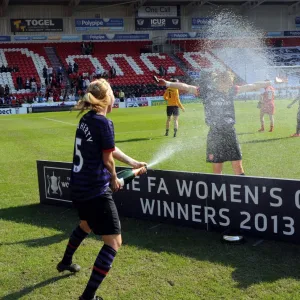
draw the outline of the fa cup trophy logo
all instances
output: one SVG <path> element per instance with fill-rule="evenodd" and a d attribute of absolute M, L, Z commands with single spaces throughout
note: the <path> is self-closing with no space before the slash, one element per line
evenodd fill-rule
<path fill-rule="evenodd" d="M 52 194 L 50 193 L 57 195 L 58 193 L 60 197 L 62 196 L 62 192 L 60 184 L 60 177 L 55 176 L 54 171 L 52 176 L 47 175 L 48 185 L 47 194 L 50 195 Z"/>

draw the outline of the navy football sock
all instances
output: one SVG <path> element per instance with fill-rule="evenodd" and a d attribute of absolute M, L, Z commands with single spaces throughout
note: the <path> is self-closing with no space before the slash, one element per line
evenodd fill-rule
<path fill-rule="evenodd" d="M 91 276 L 88 282 L 85 290 L 82 296 L 85 299 L 93 299 L 97 289 L 105 278 L 111 268 L 111 266 L 115 257 L 117 253 L 113 248 L 109 246 L 104 244 L 99 253 L 94 264 Z"/>
<path fill-rule="evenodd" d="M 87 233 L 80 228 L 80 226 L 78 226 L 72 233 L 71 235 L 63 257 L 62 262 L 63 264 L 68 265 L 72 264 L 72 259 L 73 255 L 81 243 L 88 235 L 88 233 Z"/>

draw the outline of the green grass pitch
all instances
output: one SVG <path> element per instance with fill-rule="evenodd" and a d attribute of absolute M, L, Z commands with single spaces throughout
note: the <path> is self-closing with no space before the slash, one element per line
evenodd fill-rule
<path fill-rule="evenodd" d="M 76 213 L 70 209 L 39 205 L 36 160 L 72 161 L 74 135 L 77 123 L 76 113 L 61 112 L 22 115 L 0 116 L 0 293 L 0 299 L 7 300 L 25 299 L 42 300 L 78 299 L 88 281 L 93 263 L 102 244 L 94 235 L 86 239 L 75 255 L 75 261 L 83 267 L 77 275 L 57 274 L 56 265 L 63 254 L 67 240 L 77 221 Z M 168 300 L 231 299 L 300 299 L 300 246 L 277 242 L 266 241 L 255 247 L 256 239 L 250 239 L 245 245 L 235 246 L 220 243 L 220 234 L 130 219 L 122 219 L 123 237 L 124 243 L 118 254 L 111 271 L 98 292 L 106 300 Z M 208 129 L 204 122 L 203 105 L 195 104 L 185 104 L 186 112 L 180 115 L 178 137 L 172 138 L 173 126 L 172 122 L 169 138 L 164 136 L 166 119 L 164 106 L 122 109 L 116 109 L 108 116 L 114 121 L 116 134 L 116 145 L 126 153 L 140 160 L 149 162 L 167 152 L 166 159 L 153 167 L 160 169 L 211 173 L 211 165 L 205 162 L 206 136 Z M 243 164 L 247 175 L 257 176 L 300 179 L 298 156 L 300 139 L 288 137 L 295 132 L 296 125 L 297 105 L 290 109 L 285 108 L 291 100 L 281 100 L 276 102 L 275 131 L 259 133 L 259 111 L 256 107 L 256 101 L 236 102 L 237 131 L 243 154 Z M 231 165 L 226 163 L 223 173 L 232 174 Z M 266 129 L 269 129 L 269 119 L 265 117 Z"/>

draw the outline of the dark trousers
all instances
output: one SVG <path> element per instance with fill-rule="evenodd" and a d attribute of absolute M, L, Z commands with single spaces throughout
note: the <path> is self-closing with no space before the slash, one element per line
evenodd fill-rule
<path fill-rule="evenodd" d="M 297 124 L 296 133 L 299 134 L 300 134 L 300 108 L 298 109 L 297 120 Z"/>

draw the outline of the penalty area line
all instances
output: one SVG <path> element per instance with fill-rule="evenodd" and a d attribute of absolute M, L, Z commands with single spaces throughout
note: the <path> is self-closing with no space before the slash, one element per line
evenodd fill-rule
<path fill-rule="evenodd" d="M 76 126 L 77 124 L 66 122 L 62 121 L 49 118 L 43 117 L 40 118 L 43 119 L 51 121 L 65 124 L 73 126 Z"/>

